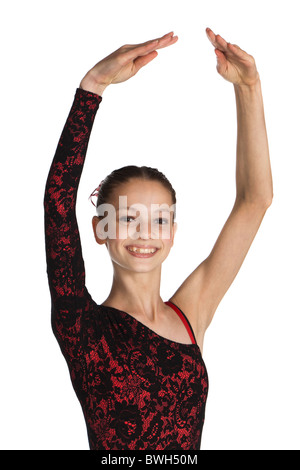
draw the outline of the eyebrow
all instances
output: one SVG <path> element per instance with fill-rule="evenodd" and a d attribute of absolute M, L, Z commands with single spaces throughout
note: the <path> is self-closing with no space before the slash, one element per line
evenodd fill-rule
<path fill-rule="evenodd" d="M 119 210 L 132 209 L 139 210 L 131 207 L 133 206 L 128 206 L 126 207 L 122 207 L 117 209 L 116 212 L 121 211 Z M 159 208 L 161 209 L 157 209 L 153 212 L 162 212 L 164 211 L 171 212 L 170 209 L 166 208 Z"/>

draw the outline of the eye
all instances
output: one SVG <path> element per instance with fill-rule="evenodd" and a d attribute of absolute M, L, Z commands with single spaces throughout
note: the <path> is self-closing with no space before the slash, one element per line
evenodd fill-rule
<path fill-rule="evenodd" d="M 161 225 L 168 224 L 168 219 L 164 218 L 159 218 L 154 220 L 159 220 L 159 224 Z"/>
<path fill-rule="evenodd" d="M 132 216 L 122 216 L 124 217 L 120 217 L 120 221 L 123 221 L 127 223 L 128 221 L 128 219 L 134 219 L 134 217 Z"/>

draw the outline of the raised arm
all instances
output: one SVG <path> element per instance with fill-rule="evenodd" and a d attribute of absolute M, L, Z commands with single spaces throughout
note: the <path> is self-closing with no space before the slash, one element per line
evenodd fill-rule
<path fill-rule="evenodd" d="M 236 199 L 230 214 L 210 254 L 191 274 L 183 283 L 175 293 L 171 300 L 185 311 L 190 313 L 190 320 L 198 334 L 198 340 L 202 343 L 204 333 L 211 321 L 220 302 L 236 276 L 243 262 L 257 232 L 267 209 L 271 204 L 273 196 L 273 189 L 267 136 L 260 79 L 256 66 L 254 58 L 238 47 L 225 41 L 221 36 L 215 34 L 207 27 L 207 35 L 214 47 L 217 58 L 217 70 L 220 75 L 234 85 L 236 99 L 238 131 L 237 140 L 236 165 Z"/>
<path fill-rule="evenodd" d="M 44 196 L 45 235 L 47 271 L 52 304 L 52 318 L 54 329 L 60 336 L 60 341 L 66 349 L 67 341 L 71 350 L 79 339 L 81 313 L 88 307 L 86 303 L 93 302 L 85 286 L 85 272 L 78 227 L 75 210 L 78 187 L 83 168 L 91 132 L 96 113 L 102 100 L 102 94 L 108 85 L 125 81 L 132 77 L 144 66 L 157 56 L 156 50 L 174 44 L 178 38 L 170 33 L 161 38 L 136 45 L 125 45 L 95 65 L 83 78 L 76 92 L 73 104 L 62 133 L 48 175 Z"/>
<path fill-rule="evenodd" d="M 98 95 L 77 88 L 73 103 L 62 133 L 51 165 L 46 184 L 44 199 L 45 231 L 46 253 L 47 271 L 52 303 L 53 307 L 58 307 L 67 301 L 71 307 L 71 301 L 75 302 L 75 297 L 84 297 L 85 273 L 75 209 L 78 187 L 84 163 L 90 136 L 95 116 L 102 98 Z"/>

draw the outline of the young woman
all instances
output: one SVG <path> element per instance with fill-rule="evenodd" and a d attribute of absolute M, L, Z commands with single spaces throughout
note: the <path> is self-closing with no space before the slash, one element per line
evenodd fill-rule
<path fill-rule="evenodd" d="M 68 365 L 73 386 L 81 404 L 86 421 L 90 448 L 95 450 L 150 449 L 160 450 L 171 449 L 199 450 L 208 389 L 208 378 L 202 355 L 204 334 L 221 300 L 236 276 L 272 200 L 273 190 L 260 80 L 253 57 L 207 28 L 206 32 L 215 49 L 218 73 L 234 85 L 238 122 L 236 176 L 236 199 L 232 210 L 210 254 L 183 282 L 169 300 L 164 302 L 160 296 L 161 267 L 172 247 L 176 230 L 175 214 L 176 194 L 166 176 L 153 167 L 126 166 L 114 171 L 104 179 L 96 190 L 98 215 L 92 219 L 96 242 L 106 246 L 113 265 L 112 291 L 100 306 L 92 299 L 85 285 L 85 271 L 75 210 L 77 191 L 94 119 L 106 87 L 127 80 L 157 56 L 157 50 L 174 44 L 179 39 L 171 33 L 143 44 L 123 46 L 94 66 L 82 79 L 57 147 L 47 180 L 44 199 L 47 269 L 52 305 L 52 327 Z M 102 223 L 110 208 L 114 209 L 108 220 Z M 136 205 L 142 209 L 137 217 Z"/>

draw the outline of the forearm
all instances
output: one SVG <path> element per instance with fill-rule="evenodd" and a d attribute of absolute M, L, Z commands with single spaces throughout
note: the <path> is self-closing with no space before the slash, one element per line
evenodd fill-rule
<path fill-rule="evenodd" d="M 89 140 L 95 116 L 102 98 L 81 90 L 77 89 L 71 109 L 60 137 L 58 145 L 53 159 L 50 168 L 46 184 L 44 199 L 44 205 L 47 210 L 56 213 L 64 218 L 69 214 L 67 213 L 75 210 L 75 202 L 79 183 L 86 155 Z"/>
<path fill-rule="evenodd" d="M 260 79 L 254 86 L 242 86 L 234 85 L 237 113 L 237 145 L 236 168 L 236 193 L 237 199 L 249 202 L 256 202 L 268 205 L 271 203 L 273 195 L 273 187 L 267 135 L 264 112 L 263 100 Z"/>

